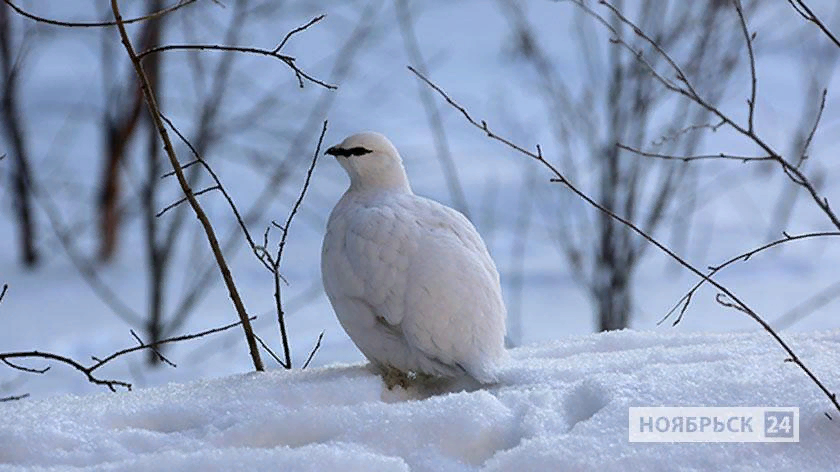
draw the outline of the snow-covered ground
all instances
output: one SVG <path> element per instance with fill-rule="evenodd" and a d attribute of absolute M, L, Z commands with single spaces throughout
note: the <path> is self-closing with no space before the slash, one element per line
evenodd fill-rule
<path fill-rule="evenodd" d="M 165 385 L 126 393 L 73 396 L 0 404 L 0 470 L 173 470 L 194 471 L 269 470 L 435 471 L 520 470 L 547 471 L 673 471 L 836 471 L 840 443 L 840 415 L 796 366 L 784 362 L 781 350 L 764 334 L 661 334 L 629 331 L 574 337 L 515 350 L 497 385 L 477 390 L 427 391 L 420 389 L 390 391 L 362 365 L 336 365 L 304 371 L 279 371 Z M 800 443 L 641 444 L 628 442 L 628 407 L 653 406 L 794 406 L 800 407 Z M 803 360 L 825 379 L 840 379 L 840 330 L 788 336 Z"/>
<path fill-rule="evenodd" d="M 550 218 L 535 212 L 521 270 L 512 250 L 522 195 L 562 191 L 538 170 L 534 184 L 526 161 L 487 139 L 441 103 L 441 113 L 472 216 L 499 267 L 508 302 L 513 278 L 522 272 L 521 343 L 499 385 L 471 392 L 389 392 L 359 364 L 363 359 L 338 325 L 321 288 L 318 261 L 326 216 L 348 183 L 339 166 L 325 158 L 319 163 L 284 255 L 286 309 L 295 366 L 301 365 L 322 329 L 326 337 L 309 371 L 284 372 L 267 359 L 271 372 L 253 375 L 240 329 L 173 346 L 165 353 L 178 367 L 147 368 L 144 354 L 128 355 L 103 369 L 100 376 L 133 382 L 133 392 L 113 394 L 87 382 L 78 372 L 56 364 L 44 375 L 23 374 L 0 365 L 0 396 L 31 393 L 24 401 L 0 403 L 0 469 L 71 468 L 134 470 L 634 470 L 837 470 L 840 417 L 812 383 L 750 319 L 715 303 L 713 290 L 700 290 L 679 327 L 655 324 L 694 281 L 653 249 L 637 270 L 633 331 L 592 336 L 592 304 L 559 252 Z M 374 27 L 337 92 L 297 88 L 287 69 L 264 58 L 240 57 L 234 67 L 228 113 L 233 116 L 273 89 L 281 99 L 275 111 L 216 149 L 211 162 L 242 209 L 254 203 L 266 173 L 240 163 L 253 149 L 278 160 L 289 152 L 289 138 L 304 124 L 302 116 L 323 93 L 334 93 L 334 105 L 312 121 L 331 120 L 326 145 L 364 128 L 385 132 L 399 147 L 415 192 L 452 204 L 416 90 L 390 1 L 368 16 Z M 22 104 L 37 135 L 31 151 L 42 183 L 63 210 L 66 223 L 79 228 L 78 249 L 89 258 L 95 251 L 96 180 L 99 176 L 100 116 L 105 98 L 99 68 L 99 32 L 88 30 L 49 36 L 30 51 L 21 73 L 27 78 Z M 495 1 L 413 2 L 417 35 L 434 81 L 497 131 L 529 148 L 540 142 L 546 155 L 553 153 L 546 114 L 524 65 L 511 58 L 511 26 Z M 143 329 L 114 316 L 69 262 L 38 206 L 44 264 L 34 272 L 18 267 L 6 160 L 0 162 L 0 282 L 11 286 L 0 307 L 0 351 L 40 349 L 84 360 L 134 345 L 129 329 Z M 767 241 L 769 222 L 786 177 L 777 172 L 738 163 L 704 163 L 695 195 L 698 205 L 685 256 L 702 269 Z M 628 406 L 799 406 L 801 414 L 800 444 L 630 444 L 627 440 Z M 840 249 L 833 240 L 814 239 L 758 255 L 721 273 L 719 278 L 772 323 L 820 290 L 837 283 Z M 814 53 L 810 27 L 793 14 L 752 19 L 749 26 L 769 41 L 757 49 L 759 84 L 755 126 L 772 145 L 787 151 L 809 77 L 796 55 Z M 290 42 L 288 51 L 308 73 L 328 80 L 339 49 L 361 17 L 361 2 L 323 2 L 322 8 L 310 2 L 284 4 L 280 26 L 271 16 L 244 31 L 238 44 L 265 46 L 316 14 L 327 12 L 325 21 Z M 781 333 L 834 392 L 840 391 L 840 322 L 836 297 Z M 147 291 L 141 224 L 135 219 L 128 222 L 116 260 L 96 270 L 122 301 L 143 314 Z M 528 13 L 546 47 L 575 83 L 574 9 L 565 2 L 527 2 Z M 230 262 L 257 331 L 274 348 L 279 347 L 269 276 L 245 250 Z M 827 106 L 809 161 L 825 178 L 821 189 L 831 202 L 839 201 L 836 159 L 839 79 L 830 80 Z M 316 125 L 300 147 L 288 184 L 271 194 L 275 201 L 251 229 L 259 234 L 272 219 L 283 219 L 294 200 L 320 128 Z M 224 289 L 216 282 L 176 335 L 228 324 L 236 319 Z M 208 259 L 205 241 L 198 232 L 184 236 L 165 300 L 170 311 L 196 274 L 191 252 Z M 172 78 L 165 105 L 182 130 L 191 131 L 193 84 L 191 78 Z M 212 2 L 199 2 L 188 10 L 198 40 L 218 43 L 224 10 Z M 742 66 L 723 101 L 725 110 L 745 119 L 750 76 Z M 789 233 L 826 229 L 825 219 L 806 198 L 798 200 Z M 20 2 L 40 14 L 69 19 L 96 17 L 70 3 Z M 742 139 L 720 130 L 704 142 L 702 152 L 754 152 Z M 220 198 L 208 193 L 202 201 L 223 233 L 233 222 Z M 126 199 L 130 203 L 143 162 L 129 162 Z M 836 18 L 831 0 L 812 3 L 825 18 Z M 170 186 L 159 199 L 162 206 L 177 194 Z"/>

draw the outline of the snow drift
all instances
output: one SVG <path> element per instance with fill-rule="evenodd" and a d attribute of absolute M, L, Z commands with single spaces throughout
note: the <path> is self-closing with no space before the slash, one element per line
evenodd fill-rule
<path fill-rule="evenodd" d="M 69 395 L 0 404 L 0 470 L 66 470 L 72 468 L 104 470 L 362 470 L 366 471 L 585 470 L 837 470 L 837 452 L 840 448 L 840 419 L 827 400 L 796 366 L 784 362 L 783 352 L 763 333 L 715 334 L 667 334 L 627 331 L 576 337 L 557 342 L 512 350 L 512 361 L 502 373 L 499 384 L 485 389 L 430 393 L 414 389 L 390 391 L 362 365 L 340 365 L 304 371 L 274 371 L 144 389 L 119 394 Z M 629 444 L 627 424 L 629 406 L 799 406 L 801 415 L 800 443 Z M 787 335 L 797 354 L 835 391 L 840 390 L 840 330 Z"/>

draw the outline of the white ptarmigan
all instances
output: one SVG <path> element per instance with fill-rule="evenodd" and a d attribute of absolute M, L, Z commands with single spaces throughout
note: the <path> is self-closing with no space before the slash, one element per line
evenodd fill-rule
<path fill-rule="evenodd" d="M 354 134 L 325 152 L 335 157 L 350 176 L 350 186 L 331 212 L 323 242 L 321 265 L 324 287 L 339 321 L 351 339 L 383 377 L 389 388 L 399 384 L 405 387 L 416 376 L 457 377 L 465 374 L 483 383 L 495 382 L 497 369 L 506 356 L 504 344 L 506 312 L 502 297 L 498 272 L 480 235 L 464 215 L 435 201 L 416 195 L 412 191 L 398 151 L 386 137 L 377 132 Z"/>

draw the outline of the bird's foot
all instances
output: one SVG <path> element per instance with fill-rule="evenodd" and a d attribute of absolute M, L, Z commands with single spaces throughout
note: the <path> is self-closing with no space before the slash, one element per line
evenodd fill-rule
<path fill-rule="evenodd" d="M 381 368 L 381 376 L 388 389 L 391 390 L 398 385 L 404 389 L 407 389 L 411 383 L 411 374 L 400 370 L 390 366 L 385 366 Z"/>

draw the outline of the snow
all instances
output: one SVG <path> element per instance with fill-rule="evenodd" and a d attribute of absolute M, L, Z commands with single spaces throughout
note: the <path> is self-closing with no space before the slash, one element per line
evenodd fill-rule
<path fill-rule="evenodd" d="M 565 200 L 543 172 L 530 172 L 527 162 L 468 126 L 458 112 L 438 103 L 473 220 L 497 262 L 508 304 L 512 280 L 521 276 L 521 344 L 497 386 L 468 391 L 390 392 L 360 364 L 362 356 L 343 332 L 322 291 L 317 261 L 327 215 L 347 183 L 336 163 L 322 159 L 288 241 L 282 272 L 291 284 L 284 291 L 293 359 L 299 367 L 322 329 L 326 334 L 311 369 L 249 374 L 250 361 L 239 329 L 171 347 L 166 354 L 179 368 L 147 368 L 144 355 L 127 356 L 102 369 L 101 376 L 133 382 L 135 391 L 113 394 L 87 382 L 78 372 L 55 364 L 45 376 L 0 369 L 0 396 L 31 393 L 31 398 L 0 404 L 0 470 L 676 470 L 837 470 L 840 418 L 820 391 L 749 318 L 716 305 L 711 289 L 698 291 L 683 322 L 675 328 L 654 324 L 696 280 L 673 270 L 673 263 L 652 249 L 637 271 L 632 331 L 590 336 L 592 304 L 557 249 L 555 226 L 548 216 L 589 212 L 579 200 Z M 389 1 L 369 18 L 375 27 L 336 93 L 308 87 L 300 92 L 288 69 L 259 57 L 238 56 L 225 102 L 231 120 L 270 92 L 282 95 L 281 105 L 208 156 L 241 209 L 251 207 L 265 182 L 264 170 L 241 165 L 242 155 L 301 156 L 283 187 L 270 188 L 271 207 L 251 228 L 259 235 L 269 222 L 287 215 L 316 142 L 318 125 L 290 146 L 310 108 L 322 96 L 332 104 L 309 122 L 331 121 L 327 142 L 363 129 L 381 129 L 400 147 L 415 192 L 451 205 L 429 132 Z M 99 63 L 99 30 L 50 31 L 50 38 L 31 50 L 21 70 L 27 128 L 38 132 L 31 151 L 43 187 L 54 198 L 67 225 L 79 229 L 77 247 L 86 256 L 95 255 L 95 211 L 102 141 L 99 130 L 109 87 Z M 538 143 L 555 155 L 545 107 L 519 61 L 511 60 L 509 23 L 495 2 L 467 0 L 459 2 L 414 2 L 417 35 L 434 81 L 498 132 L 529 148 Z M 143 330 L 115 316 L 91 290 L 67 258 L 38 206 L 44 266 L 33 272 L 18 267 L 6 158 L 0 167 L 0 282 L 11 286 L 0 308 L 0 351 L 39 349 L 85 360 L 134 345 L 129 329 Z M 701 268 L 767 242 L 770 217 L 787 178 L 779 172 L 736 163 L 701 163 L 697 210 L 684 256 Z M 801 414 L 800 444 L 629 444 L 626 414 L 630 406 L 710 406 L 798 406 Z M 759 41 L 768 40 L 759 51 L 756 129 L 775 147 L 786 150 L 806 98 L 807 77 L 797 56 L 814 53 L 815 30 L 780 3 L 776 16 L 749 21 Z M 772 323 L 838 278 L 840 247 L 832 240 L 814 239 L 762 253 L 721 273 L 718 278 Z M 297 2 L 245 30 L 237 43 L 273 47 L 286 31 L 326 11 L 325 21 L 291 41 L 287 47 L 306 71 L 326 80 L 361 11 L 358 2 Z M 833 392 L 840 392 L 840 331 L 837 297 L 781 334 Z M 129 220 L 115 262 L 97 267 L 102 278 L 128 305 L 142 313 L 148 300 L 141 223 Z M 577 88 L 580 64 L 573 35 L 574 9 L 565 2 L 529 2 L 528 12 L 547 48 Z M 245 250 L 229 260 L 258 334 L 277 349 L 271 280 Z M 840 75 L 825 79 L 830 94 L 821 126 L 815 136 L 809 164 L 826 175 L 823 193 L 836 202 L 837 93 Z M 196 266 L 211 260 L 201 235 L 186 235 L 172 266 L 183 270 L 173 276 L 165 297 L 170 311 L 190 285 Z M 195 332 L 236 321 L 225 291 L 216 280 L 189 319 L 173 335 Z M 195 102 L 192 77 L 173 60 L 165 105 L 169 116 L 189 135 Z M 171 42 L 216 42 L 230 9 L 199 1 L 184 18 L 194 23 L 196 38 L 180 37 L 190 24 L 170 30 Z M 522 263 L 513 258 L 520 197 L 533 189 L 536 202 L 564 202 L 535 214 Z M 98 2 L 22 2 L 39 14 L 67 19 L 99 18 Z M 799 199 L 788 233 L 825 229 L 825 219 L 807 199 Z M 753 153 L 749 143 L 722 128 L 704 143 L 701 152 Z M 743 66 L 724 100 L 724 109 L 744 118 L 750 81 Z M 236 227 L 220 197 L 208 193 L 202 201 L 221 233 Z M 808 2 L 826 18 L 835 18 L 836 1 Z M 179 195 L 171 181 L 158 202 L 163 206 Z M 142 175 L 143 160 L 134 159 L 130 175 Z M 209 71 L 219 55 L 205 55 Z M 131 72 L 129 67 L 116 67 L 120 78 Z"/>
<path fill-rule="evenodd" d="M 835 470 L 840 434 L 837 416 L 826 399 L 796 366 L 785 362 L 781 351 L 765 333 L 685 334 L 627 331 L 573 337 L 515 350 L 497 385 L 476 389 L 429 390 L 420 388 L 387 390 L 380 379 L 359 363 L 304 370 L 254 373 L 147 388 L 124 393 L 58 397 L 0 404 L 0 470 L 145 470 L 315 470 L 404 471 L 549 470 L 802 470 Z M 799 406 L 801 414 L 800 443 L 660 444 L 628 443 L 627 423 L 629 406 Z M 840 385 L 840 329 L 787 336 L 804 361 L 836 390 Z"/>

